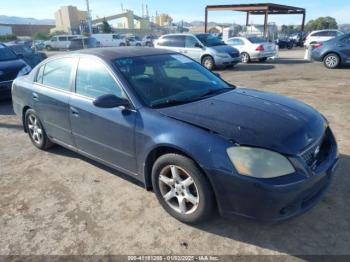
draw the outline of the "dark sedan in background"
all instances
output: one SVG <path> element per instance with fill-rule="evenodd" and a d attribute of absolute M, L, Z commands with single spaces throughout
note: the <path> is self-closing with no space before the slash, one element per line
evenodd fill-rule
<path fill-rule="evenodd" d="M 33 144 L 40 149 L 47 149 L 56 143 L 118 170 L 142 181 L 147 189 L 153 189 L 160 203 L 169 214 L 186 223 L 197 223 L 209 218 L 217 206 L 223 216 L 239 215 L 264 221 L 278 221 L 303 213 L 317 203 L 330 183 L 338 158 L 336 141 L 326 119 L 314 109 L 298 101 L 274 94 L 234 87 L 193 60 L 176 52 L 159 49 L 130 48 L 111 48 L 89 49 L 49 58 L 35 68 L 30 75 L 16 79 L 13 85 L 13 106 Z"/>
<path fill-rule="evenodd" d="M 325 67 L 332 69 L 336 68 L 341 65 L 350 65 L 350 34 L 346 34 L 332 39 L 325 42 L 320 43 L 313 45 L 313 49 L 311 55 L 312 59 L 316 61 L 324 62 Z"/>
<path fill-rule="evenodd" d="M 6 46 L 10 48 L 16 55 L 24 60 L 27 64 L 33 68 L 42 61 L 47 58 L 46 54 L 42 52 L 37 52 L 35 51 L 27 45 L 22 43 L 10 42 L 11 43 L 6 43 Z"/>
<path fill-rule="evenodd" d="M 11 98 L 11 88 L 12 82 L 16 77 L 28 74 L 32 68 L 24 61 L 5 45 L 0 43 L 0 100 L 2 100 Z"/>

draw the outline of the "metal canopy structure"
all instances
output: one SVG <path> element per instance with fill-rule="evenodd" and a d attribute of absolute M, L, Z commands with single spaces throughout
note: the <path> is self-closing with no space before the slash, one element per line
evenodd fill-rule
<path fill-rule="evenodd" d="M 210 5 L 206 6 L 205 11 L 205 32 L 207 32 L 208 16 L 208 11 L 233 11 L 246 12 L 246 26 L 250 25 L 249 24 L 249 15 L 265 15 L 264 24 L 264 36 L 267 37 L 268 35 L 268 15 L 282 15 L 295 14 L 299 14 L 303 15 L 301 27 L 301 30 L 304 31 L 305 23 L 306 9 L 297 7 L 276 4 L 268 3 L 260 3 L 258 4 L 248 4 L 226 5 Z"/>

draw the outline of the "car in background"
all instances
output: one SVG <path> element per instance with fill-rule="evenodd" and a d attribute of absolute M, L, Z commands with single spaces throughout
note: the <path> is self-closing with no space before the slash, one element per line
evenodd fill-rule
<path fill-rule="evenodd" d="M 127 37 L 128 45 L 131 46 L 142 46 L 144 45 L 142 39 L 138 38 L 140 37 L 135 36 L 133 37 Z"/>
<path fill-rule="evenodd" d="M 46 54 L 42 52 L 37 52 L 28 46 L 24 44 L 16 43 L 12 43 L 10 42 L 5 44 L 8 47 L 19 57 L 23 59 L 27 64 L 33 68 L 42 61 L 47 58 Z"/>
<path fill-rule="evenodd" d="M 323 62 L 325 66 L 330 69 L 334 69 L 341 65 L 350 65 L 350 34 L 346 34 L 324 42 L 313 45 L 313 48 L 311 52 L 311 56 L 313 60 Z"/>
<path fill-rule="evenodd" d="M 314 31 L 309 34 L 306 38 L 304 44 L 305 47 L 309 47 L 311 45 L 326 41 L 339 36 L 344 35 L 344 33 L 338 30 L 317 30 L 319 31 Z"/>
<path fill-rule="evenodd" d="M 261 37 L 253 36 L 249 37 L 237 37 L 229 38 L 225 43 L 239 50 L 242 63 L 248 63 L 254 60 L 258 60 L 261 62 L 265 61 L 269 58 L 276 56 L 277 52 L 276 45 L 272 43 Z"/>
<path fill-rule="evenodd" d="M 136 47 L 122 48 L 109 48 L 87 49 L 51 57 L 36 67 L 30 75 L 18 78 L 13 82 L 12 93 L 14 111 L 23 125 L 34 147 L 44 150 L 56 143 L 119 171 L 144 184 L 146 189 L 153 189 L 160 204 L 168 213 L 184 223 L 196 224 L 207 220 L 218 211 L 224 216 L 231 217 L 235 215 L 266 222 L 275 222 L 291 218 L 307 211 L 318 203 L 330 185 L 337 166 L 338 154 L 336 141 L 328 122 L 319 112 L 303 103 L 281 95 L 244 88 L 235 87 L 186 56 L 169 50 Z M 131 190 L 129 194 L 138 194 L 140 190 Z M 128 201 L 134 201 L 138 197 L 132 196 Z"/>
<path fill-rule="evenodd" d="M 79 37 L 79 35 L 55 35 L 57 36 L 53 36 L 50 40 L 44 42 L 45 48 L 45 49 L 49 50 L 53 50 L 68 49 L 69 44 L 72 39 Z"/>
<path fill-rule="evenodd" d="M 33 69 L 24 61 L 9 48 L 5 44 L 0 43 L 0 100 L 9 99 L 11 98 L 11 87 L 13 81 L 16 77 L 26 75 Z"/>
<path fill-rule="evenodd" d="M 68 48 L 70 50 L 78 50 L 88 48 L 95 48 L 100 47 L 100 43 L 93 37 L 79 37 L 71 40 L 69 45 Z"/>
<path fill-rule="evenodd" d="M 304 42 L 306 37 L 305 32 L 297 32 L 293 33 L 290 37 L 289 35 L 289 40 L 293 41 L 294 45 L 297 46 L 302 47 L 304 46 Z"/>
<path fill-rule="evenodd" d="M 159 39 L 157 36 L 149 35 L 147 35 L 143 37 L 142 40 L 142 46 L 144 46 L 153 47 L 155 43 L 156 40 Z"/>
<path fill-rule="evenodd" d="M 127 42 L 126 38 L 121 36 L 118 34 L 92 34 L 91 36 L 97 40 L 100 44 L 101 47 L 112 47 L 123 46 L 127 46 Z"/>
<path fill-rule="evenodd" d="M 170 34 L 161 36 L 155 43 L 155 48 L 159 48 L 166 49 L 178 52 L 183 54 L 187 56 L 200 63 L 208 69 L 211 70 L 221 67 L 233 67 L 240 62 L 240 58 L 239 51 L 232 47 L 227 45 L 216 37 L 210 34 L 192 34 L 186 33 L 184 34 Z"/>
<path fill-rule="evenodd" d="M 294 42 L 291 40 L 287 38 L 280 38 L 275 41 L 275 43 L 279 48 L 280 49 L 292 49 L 294 46 Z"/>
<path fill-rule="evenodd" d="M 45 40 L 34 40 L 31 46 L 32 49 L 35 50 L 41 50 L 45 49 Z"/>

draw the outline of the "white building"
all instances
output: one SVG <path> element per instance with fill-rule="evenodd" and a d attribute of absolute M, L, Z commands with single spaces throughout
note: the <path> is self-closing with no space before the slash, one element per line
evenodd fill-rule
<path fill-rule="evenodd" d="M 10 26 L 0 25 L 0 35 L 8 35 L 12 34 L 12 27 Z"/>

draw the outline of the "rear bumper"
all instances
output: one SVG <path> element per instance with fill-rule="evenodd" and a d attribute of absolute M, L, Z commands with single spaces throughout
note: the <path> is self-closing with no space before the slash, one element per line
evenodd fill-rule
<path fill-rule="evenodd" d="M 11 89 L 12 83 L 13 81 L 12 80 L 8 81 L 0 82 L 0 100 L 6 100 L 11 98 Z"/>
<path fill-rule="evenodd" d="M 265 52 L 254 52 L 250 54 L 250 58 L 253 59 L 267 58 L 276 56 L 277 52 L 278 51 L 271 51 L 267 52 L 267 51 Z"/>

